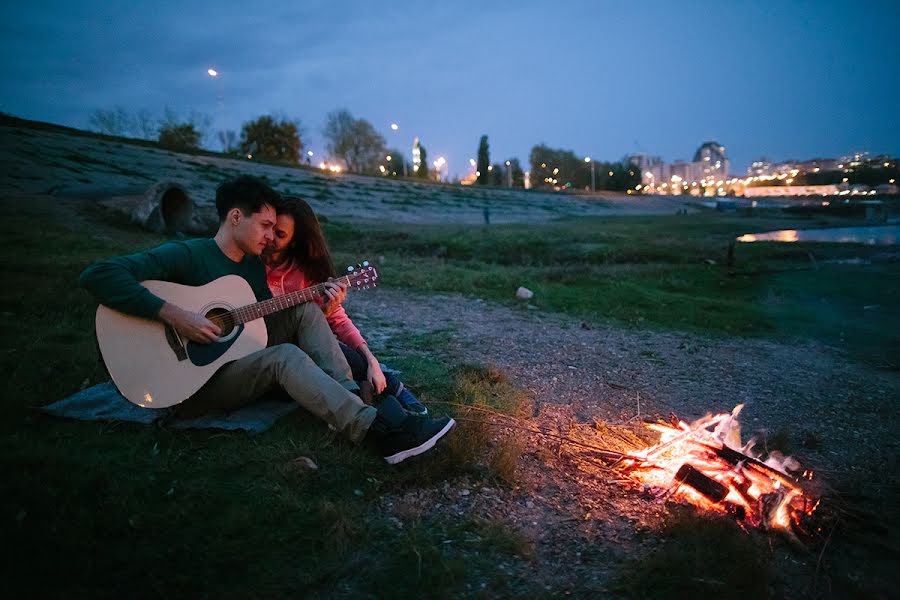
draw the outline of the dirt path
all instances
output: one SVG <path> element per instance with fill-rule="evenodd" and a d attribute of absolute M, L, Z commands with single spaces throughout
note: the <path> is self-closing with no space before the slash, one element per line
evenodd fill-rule
<path fill-rule="evenodd" d="M 512 309 L 454 295 L 427 296 L 381 288 L 372 293 L 352 296 L 347 308 L 367 331 L 375 347 L 387 336 L 440 331 L 452 332 L 451 360 L 500 366 L 517 386 L 531 391 L 539 404 L 568 406 L 574 418 L 583 423 L 598 419 L 620 425 L 641 414 L 668 416 L 671 412 L 688 421 L 707 413 L 728 411 L 741 402 L 746 405 L 742 420 L 746 430 L 771 434 L 781 431 L 797 436 L 807 433 L 821 437 L 820 459 L 832 450 L 858 444 L 862 435 L 888 438 L 897 428 L 895 401 L 900 395 L 900 376 L 856 362 L 831 348 L 810 341 L 791 344 L 736 338 L 718 338 L 686 333 L 633 330 L 593 324 L 525 308 Z"/>

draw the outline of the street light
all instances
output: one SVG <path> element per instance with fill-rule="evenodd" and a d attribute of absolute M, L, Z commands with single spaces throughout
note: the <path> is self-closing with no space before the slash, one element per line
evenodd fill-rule
<path fill-rule="evenodd" d="M 220 140 L 223 152 L 227 152 L 231 149 L 225 127 L 224 90 L 224 80 L 216 69 L 211 67 L 207 69 L 208 77 L 219 81 L 218 87 L 217 100 L 220 124 Z"/>
<path fill-rule="evenodd" d="M 442 156 L 436 160 L 432 162 L 437 172 L 438 176 L 438 180 L 441 181 L 441 177 L 440 172 L 442 167 L 445 167 L 445 172 L 448 177 L 448 172 L 449 168 L 446 159 Z"/>
<path fill-rule="evenodd" d="M 407 167 L 405 159 L 403 159 L 402 161 L 401 159 L 402 164 L 402 168 L 403 178 L 407 177 Z M 391 130 L 396 132 L 399 131 L 399 127 L 397 123 L 392 122 L 390 125 Z"/>
<path fill-rule="evenodd" d="M 591 157 L 585 157 L 584 160 L 586 163 L 590 163 L 591 167 L 591 188 L 592 192 L 595 192 L 595 166 L 594 162 Z"/>
<path fill-rule="evenodd" d="M 512 178 L 511 163 L 508 159 L 505 163 L 507 167 L 508 183 L 508 187 L 511 188 L 512 186 Z"/>

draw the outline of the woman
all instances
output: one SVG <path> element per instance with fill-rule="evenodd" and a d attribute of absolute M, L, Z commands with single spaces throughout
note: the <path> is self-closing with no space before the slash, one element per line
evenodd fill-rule
<path fill-rule="evenodd" d="M 277 220 L 274 229 L 274 243 L 262 256 L 266 264 L 268 285 L 274 295 L 282 295 L 326 281 L 335 276 L 331 255 L 316 216 L 306 201 L 298 197 L 284 197 L 277 208 Z M 385 374 L 378 360 L 372 353 L 363 337 L 347 315 L 341 303 L 346 296 L 346 286 L 335 281 L 333 286 L 326 291 L 326 297 L 319 300 L 329 325 L 339 341 L 356 380 L 369 383 L 377 395 L 385 392 L 396 397 L 408 412 L 420 416 L 427 415 L 427 409 L 399 380 L 393 373 Z"/>

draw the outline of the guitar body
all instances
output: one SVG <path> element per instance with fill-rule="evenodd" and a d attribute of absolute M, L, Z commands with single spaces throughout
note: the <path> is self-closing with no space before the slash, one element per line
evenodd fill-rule
<path fill-rule="evenodd" d="M 266 348 L 267 334 L 264 320 L 260 318 L 236 325 L 211 344 L 202 344 L 180 339 L 173 329 L 158 321 L 131 316 L 101 305 L 96 313 L 96 332 L 101 354 L 113 381 L 121 394 L 136 405 L 152 408 L 164 408 L 180 403 L 200 389 L 222 365 Z M 156 295 L 184 309 L 209 316 L 254 304 L 256 299 L 249 284 L 238 275 L 228 275 L 202 286 L 193 287 L 162 281 L 143 281 L 143 285 Z"/>

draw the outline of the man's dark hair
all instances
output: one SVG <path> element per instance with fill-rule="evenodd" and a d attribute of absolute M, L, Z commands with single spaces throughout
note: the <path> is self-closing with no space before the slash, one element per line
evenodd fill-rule
<path fill-rule="evenodd" d="M 245 175 L 228 181 L 218 187 L 216 193 L 216 208 L 220 223 L 223 223 L 229 211 L 238 207 L 244 215 L 248 216 L 259 211 L 265 205 L 276 207 L 281 199 L 280 194 L 257 178 Z"/>

